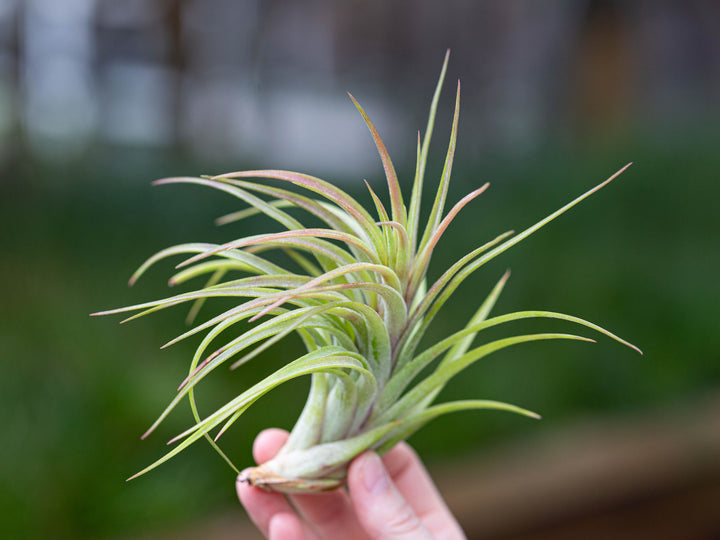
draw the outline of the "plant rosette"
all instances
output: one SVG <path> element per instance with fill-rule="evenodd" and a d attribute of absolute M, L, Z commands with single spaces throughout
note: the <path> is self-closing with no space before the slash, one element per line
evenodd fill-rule
<path fill-rule="evenodd" d="M 458 212 L 487 189 L 488 183 L 471 192 L 445 212 L 458 128 L 460 97 L 459 81 L 447 155 L 429 216 L 421 223 L 420 208 L 427 159 L 439 98 L 449 59 L 447 54 L 432 101 L 424 138 L 418 133 L 416 167 L 410 200 L 406 206 L 392 161 L 373 123 L 355 99 L 350 97 L 367 125 L 379 153 L 389 189 L 389 209 L 368 184 L 375 215 L 338 187 L 309 175 L 280 170 L 241 171 L 206 177 L 183 177 L 158 180 L 155 185 L 190 183 L 218 189 L 243 201 L 249 207 L 218 219 L 222 225 L 263 213 L 287 230 L 245 237 L 222 244 L 190 243 L 167 248 L 150 257 L 131 277 L 131 285 L 153 264 L 170 256 L 186 255 L 169 284 L 176 285 L 201 276 L 209 277 L 203 288 L 162 299 L 98 313 L 136 312 L 127 321 L 180 304 L 191 303 L 190 325 L 207 298 L 238 298 L 238 305 L 193 327 L 165 345 L 205 332 L 175 397 L 142 438 L 151 433 L 184 398 L 189 400 L 196 423 L 170 441 L 177 446 L 131 479 L 152 470 L 200 439 L 206 439 L 237 473 L 238 469 L 218 446 L 216 441 L 260 397 L 290 380 L 309 375 L 311 380 L 308 399 L 282 450 L 268 462 L 243 472 L 242 479 L 261 488 L 289 493 L 331 490 L 343 484 L 350 460 L 369 448 L 382 454 L 438 416 L 460 410 L 493 409 L 539 418 L 535 413 L 517 406 L 492 400 L 469 400 L 435 403 L 438 393 L 453 377 L 477 361 L 497 351 L 534 340 L 594 340 L 579 335 L 560 333 L 526 334 L 484 342 L 479 339 L 484 329 L 527 318 L 560 319 L 598 332 L 634 349 L 640 349 L 597 325 L 577 317 L 549 311 L 523 311 L 490 317 L 510 273 L 503 275 L 464 327 L 420 352 L 418 347 L 429 325 L 454 292 L 471 274 L 615 179 L 629 164 L 595 187 L 517 235 L 511 230 L 487 241 L 454 263 L 432 284 L 425 278 L 434 249 Z M 200 417 L 193 392 L 204 378 L 221 365 L 241 366 L 292 332 L 299 334 L 307 351 L 205 417 Z M 257 323 L 218 347 L 213 345 L 242 321 Z M 309 229 L 286 209 L 302 210 L 324 225 Z M 272 250 L 282 252 L 288 264 L 279 264 L 262 255 Z M 270 178 L 301 189 L 289 190 L 269 182 Z M 419 377 L 431 365 L 430 374 Z"/>

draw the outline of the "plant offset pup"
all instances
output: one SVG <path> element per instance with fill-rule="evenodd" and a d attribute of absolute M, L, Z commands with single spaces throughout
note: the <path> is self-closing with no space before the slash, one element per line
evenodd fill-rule
<path fill-rule="evenodd" d="M 420 204 L 426 161 L 440 92 L 447 65 L 447 55 L 431 105 L 427 129 L 422 144 L 418 133 L 416 170 L 409 206 L 405 205 L 394 167 L 378 133 L 359 104 L 352 99 L 369 128 L 380 155 L 389 187 L 389 210 L 369 186 L 377 218 L 339 188 L 312 176 L 280 170 L 241 171 L 212 177 L 162 179 L 155 184 L 192 183 L 220 189 L 250 204 L 250 208 L 220 218 L 219 223 L 229 223 L 261 212 L 281 224 L 287 231 L 246 237 L 221 245 L 197 243 L 178 245 L 159 252 L 143 264 L 129 281 L 132 285 L 151 264 L 177 254 L 195 254 L 180 264 L 169 284 L 179 284 L 199 275 L 210 274 L 205 288 L 160 300 L 108 311 L 101 314 L 138 311 L 131 319 L 185 302 L 194 302 L 189 318 L 193 319 L 203 301 L 213 297 L 236 297 L 244 302 L 174 338 L 167 346 L 199 332 L 207 332 L 174 399 L 146 433 L 150 434 L 182 399 L 188 397 L 197 423 L 170 441 L 178 445 L 165 456 L 131 478 L 144 474 L 204 437 L 237 472 L 235 467 L 214 441 L 260 397 L 286 381 L 311 374 L 310 394 L 287 442 L 274 459 L 243 473 L 243 479 L 255 486 L 287 493 L 325 491 L 342 485 L 350 460 L 369 448 L 383 453 L 436 417 L 449 412 L 471 409 L 499 409 L 539 418 L 535 413 L 505 403 L 486 400 L 469 400 L 433 404 L 437 395 L 450 379 L 476 361 L 500 349 L 525 342 L 554 339 L 593 340 L 572 334 L 546 333 L 515 336 L 472 346 L 483 329 L 520 319 L 541 317 L 565 320 L 598 331 L 634 349 L 640 350 L 599 326 L 573 316 L 545 311 L 524 311 L 488 318 L 510 274 L 503 275 L 465 327 L 421 352 L 417 348 L 429 324 L 458 286 L 472 273 L 617 177 L 624 169 L 518 235 L 507 231 L 453 263 L 432 285 L 425 282 L 432 251 L 457 213 L 487 188 L 488 183 L 470 193 L 444 214 L 456 141 L 459 109 L 459 82 L 449 146 L 439 186 L 426 224 L 420 224 Z M 235 369 L 292 332 L 298 332 L 308 351 L 204 418 L 199 416 L 194 397 L 195 386 L 215 368 L 232 361 Z M 245 320 L 258 323 L 210 353 L 209 346 L 234 325 Z M 325 225 L 309 229 L 284 209 L 301 208 Z M 304 188 L 302 193 L 246 180 L 252 178 L 276 179 Z M 261 256 L 268 250 L 280 250 L 288 256 L 288 266 L 281 266 Z M 431 363 L 435 369 L 418 382 L 416 377 Z M 227 280 L 228 273 L 241 275 Z"/>

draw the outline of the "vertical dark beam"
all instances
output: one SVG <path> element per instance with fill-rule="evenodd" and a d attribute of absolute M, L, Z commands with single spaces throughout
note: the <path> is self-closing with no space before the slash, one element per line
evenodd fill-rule
<path fill-rule="evenodd" d="M 186 63 L 185 51 L 183 46 L 182 23 L 182 18 L 183 0 L 170 0 L 167 16 L 168 33 L 170 41 L 169 48 L 169 55 L 167 61 L 175 74 L 175 78 L 171 100 L 173 100 L 171 109 L 173 113 L 172 123 L 173 127 L 173 147 L 177 150 L 182 150 L 182 140 L 180 136 L 180 120 L 183 113 L 182 86 L 182 81 L 185 73 Z"/>
<path fill-rule="evenodd" d="M 22 93 L 23 88 L 21 83 L 22 69 L 22 54 L 21 31 L 23 20 L 23 3 L 17 2 L 14 8 L 14 12 L 10 14 L 11 26 L 8 40 L 11 63 L 9 76 L 11 83 L 12 99 L 15 105 L 12 109 L 11 117 L 12 126 L 0 164 L 2 170 L 17 171 L 24 161 L 20 155 L 24 150 L 21 111 L 23 107 L 24 97 Z M 10 179 L 16 175 L 9 175 Z"/>
<path fill-rule="evenodd" d="M 574 94 L 572 116 L 580 133 L 591 136 L 604 134 L 627 128 L 631 94 L 631 77 L 628 30 L 621 6 L 611 0 L 594 0 L 588 3 L 588 8 L 576 48 L 574 71 Z"/>

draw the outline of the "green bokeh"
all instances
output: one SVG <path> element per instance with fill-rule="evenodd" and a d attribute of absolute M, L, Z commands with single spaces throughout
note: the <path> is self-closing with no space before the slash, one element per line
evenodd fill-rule
<path fill-rule="evenodd" d="M 165 441 L 189 425 L 189 408 L 181 408 L 146 442 L 138 438 L 174 394 L 197 340 L 161 351 L 157 348 L 184 328 L 180 310 L 117 327 L 118 318 L 90 319 L 90 312 L 162 296 L 172 264 L 155 268 L 132 290 L 123 284 L 143 258 L 166 245 L 188 241 L 219 241 L 260 231 L 269 221 L 256 217 L 244 226 L 215 229 L 211 219 L 240 207 L 234 199 L 193 186 L 151 188 L 148 181 L 160 175 L 216 172 L 240 166 L 190 163 L 175 156 L 154 157 L 130 153 L 110 159 L 97 156 L 63 168 L 23 164 L 5 175 L 0 203 L 2 307 L 0 313 L 0 406 L 5 421 L 0 466 L 0 536 L 7 538 L 96 538 L 159 530 L 235 504 L 232 472 L 206 445 L 198 444 L 156 471 L 128 485 L 123 480 L 161 455 Z M 459 154 L 450 200 L 489 180 L 492 188 L 458 218 L 434 254 L 432 276 L 469 250 L 506 229 L 522 230 L 611 174 L 630 159 L 636 162 L 621 179 L 486 267 L 464 285 L 439 316 L 427 340 L 442 336 L 461 325 L 508 266 L 514 272 L 496 312 L 545 308 L 574 314 L 601 324 L 642 347 L 644 357 L 600 336 L 598 344 L 540 343 L 505 351 L 482 361 L 447 387 L 446 397 L 502 399 L 538 411 L 546 418 L 541 423 L 498 413 L 463 413 L 436 421 L 412 440 L 426 458 L 441 460 L 591 414 L 618 414 L 676 404 L 720 389 L 720 335 L 717 324 L 719 250 L 716 212 L 720 198 L 718 140 L 699 136 L 691 141 L 643 143 L 626 140 L 591 148 L 550 146 L 530 155 L 485 157 L 472 165 Z M 226 436 L 224 446 L 240 466 L 249 463 L 251 440 L 260 429 L 272 425 L 289 427 L 302 406 L 307 380 L 265 396 Z M 218 372 L 200 389 L 200 402 L 206 412 L 296 355 L 300 343 L 289 339 L 235 373 Z M 487 336 L 532 329 L 568 329 L 567 325 L 550 321 L 520 323 Z M 368 202 L 358 179 L 341 179 L 349 191 Z M 438 172 L 440 155 L 433 153 L 429 184 Z M 381 193 L 380 166 L 372 184 Z M 411 167 L 397 166 L 407 178 Z"/>

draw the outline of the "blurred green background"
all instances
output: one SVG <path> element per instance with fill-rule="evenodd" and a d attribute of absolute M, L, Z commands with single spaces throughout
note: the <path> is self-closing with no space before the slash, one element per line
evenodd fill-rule
<path fill-rule="evenodd" d="M 380 2 L 299 8 L 286 1 L 270 7 L 258 2 L 85 2 L 0 2 L 0 171 L 0 284 L 0 407 L 3 419 L 0 465 L 0 535 L 4 538 L 126 538 L 165 531 L 237 508 L 231 471 L 206 445 L 198 444 L 148 476 L 126 485 L 124 479 L 163 454 L 166 441 L 191 422 L 189 408 L 181 408 L 147 441 L 138 440 L 184 377 L 196 340 L 161 351 L 157 348 L 184 328 L 182 309 L 117 327 L 118 318 L 90 319 L 91 312 L 164 296 L 172 263 L 158 265 L 131 290 L 124 283 L 145 257 L 168 245 L 189 241 L 225 241 L 276 226 L 259 217 L 237 226 L 215 227 L 212 219 L 240 207 L 235 199 L 193 186 L 150 187 L 150 181 L 163 176 L 210 174 L 246 168 L 290 168 L 331 179 L 368 204 L 362 177 L 382 193 L 382 170 L 371 140 L 343 90 L 351 89 L 384 135 L 406 189 L 413 174 L 415 130 L 421 129 L 445 48 L 454 49 L 428 169 L 428 190 L 440 175 L 450 123 L 453 81 L 462 78 L 464 101 L 450 200 L 490 180 L 492 188 L 458 218 L 434 254 L 433 277 L 463 254 L 507 229 L 523 230 L 633 160 L 634 165 L 614 183 L 486 267 L 464 285 L 436 321 L 428 339 L 444 336 L 466 320 L 507 267 L 514 273 L 496 310 L 547 309 L 574 314 L 601 324 L 643 348 L 644 357 L 603 338 L 598 344 L 540 343 L 506 351 L 477 364 L 445 390 L 446 397 L 479 397 L 514 402 L 544 414 L 542 423 L 498 413 L 464 413 L 435 422 L 411 440 L 431 465 L 599 416 L 608 418 L 684 407 L 720 392 L 718 201 L 720 197 L 720 47 L 717 40 L 717 6 L 701 2 L 634 3 L 634 7 L 612 2 L 549 3 L 545 9 L 490 1 L 481 8 L 451 3 L 442 14 L 429 2 L 388 7 Z M 302 405 L 309 381 L 300 381 L 264 397 L 226 436 L 223 446 L 238 464 L 250 464 L 251 439 L 265 426 L 291 427 Z M 198 392 L 202 410 L 208 411 L 297 354 L 300 343 L 290 338 L 237 372 L 217 373 Z M 487 336 L 532 329 L 568 329 L 563 324 L 523 323 Z M 221 29 L 206 31 L 215 20 L 244 35 L 230 40 Z"/>

